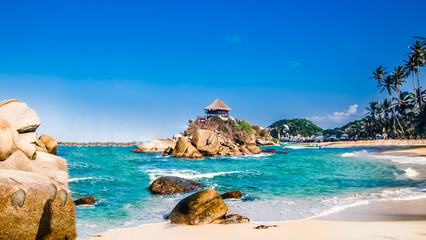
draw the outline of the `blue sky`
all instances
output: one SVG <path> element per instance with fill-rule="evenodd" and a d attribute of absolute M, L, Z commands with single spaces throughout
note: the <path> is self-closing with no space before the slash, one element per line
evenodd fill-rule
<path fill-rule="evenodd" d="M 118 141 L 147 140 L 159 137 L 168 137 L 184 129 L 188 119 L 203 115 L 203 108 L 219 98 L 232 108 L 231 115 L 265 127 L 282 118 L 308 118 L 325 128 L 340 126 L 351 120 L 362 118 L 367 103 L 376 99 L 375 83 L 369 78 L 373 70 L 381 64 L 389 69 L 400 64 L 413 40 L 412 36 L 426 36 L 426 22 L 424 18 L 425 1 L 116 1 L 2 1 L 0 9 L 0 99 L 18 98 L 37 111 L 43 122 L 38 132 L 48 134 L 62 141 Z M 412 89 L 411 84 L 406 84 L 405 89 Z"/>

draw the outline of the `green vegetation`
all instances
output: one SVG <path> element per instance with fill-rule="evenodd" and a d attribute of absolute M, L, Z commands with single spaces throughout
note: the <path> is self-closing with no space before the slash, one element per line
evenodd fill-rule
<path fill-rule="evenodd" d="M 284 119 L 275 122 L 271 125 L 268 127 L 272 130 L 271 131 L 270 133 L 273 138 L 279 138 L 278 135 L 279 134 L 281 135 L 285 133 L 288 133 L 289 135 L 296 136 L 300 134 L 301 136 L 306 137 L 311 136 L 323 131 L 325 130 L 321 128 L 316 125 L 311 121 L 306 119 Z"/>
<path fill-rule="evenodd" d="M 278 139 L 272 138 L 271 141 L 277 144 L 281 143 L 280 142 Z"/>
<path fill-rule="evenodd" d="M 391 72 L 387 73 L 385 67 L 379 66 L 373 73 L 371 78 L 377 81 L 377 102 L 370 102 L 367 108 L 368 113 L 366 117 L 361 120 L 345 125 L 342 130 L 348 131 L 348 134 L 356 134 L 363 138 L 375 138 L 376 134 L 380 134 L 387 137 L 394 138 L 422 138 L 426 137 L 426 112 L 426 90 L 422 90 L 419 78 L 421 71 L 425 66 L 426 56 L 426 38 L 416 37 L 415 45 L 408 47 L 412 51 L 407 54 L 407 58 L 402 65 L 393 68 Z M 413 88 L 413 92 L 401 91 L 402 85 L 412 77 Z M 379 96 L 384 90 L 389 98 L 385 98 L 381 103 Z"/>
<path fill-rule="evenodd" d="M 239 124 L 236 127 L 237 130 L 242 130 L 248 133 L 249 134 L 253 133 L 252 132 L 252 129 L 251 125 L 244 121 L 242 119 Z"/>

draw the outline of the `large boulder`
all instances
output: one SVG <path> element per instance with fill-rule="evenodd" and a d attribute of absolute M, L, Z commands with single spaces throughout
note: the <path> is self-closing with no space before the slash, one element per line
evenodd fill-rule
<path fill-rule="evenodd" d="M 34 132 L 39 126 L 41 122 L 38 116 L 35 111 L 30 108 L 24 103 L 23 103 L 18 100 L 6 100 L 0 103 L 0 116 L 4 118 L 8 122 L 12 125 L 12 127 L 20 133 L 30 132 Z"/>
<path fill-rule="evenodd" d="M 212 156 L 218 153 L 219 147 L 221 146 L 219 142 L 217 134 L 211 131 L 207 130 L 197 129 L 199 130 L 196 130 L 192 137 L 192 139 L 191 143 L 197 148 L 199 152 L 203 154 L 203 155 Z"/>
<path fill-rule="evenodd" d="M 71 198 L 67 186 L 59 184 L 50 178 L 39 174 L 21 171 L 0 169 L 0 239 L 20 240 L 21 239 L 43 239 L 47 240 L 60 239 L 76 239 L 75 214 L 75 206 Z"/>
<path fill-rule="evenodd" d="M 231 154 L 230 153 L 230 149 L 227 147 L 222 145 L 222 146 L 219 147 L 217 154 L 222 156 L 227 155 Z"/>
<path fill-rule="evenodd" d="M 246 148 L 253 154 L 260 154 L 261 152 L 261 150 L 255 145 L 248 145 Z"/>
<path fill-rule="evenodd" d="M 56 140 L 53 138 L 47 135 L 44 134 L 40 136 L 39 140 L 44 144 L 46 148 L 48 153 L 56 155 L 57 153 L 58 144 Z"/>
<path fill-rule="evenodd" d="M 25 139 L 22 139 L 21 137 L 17 138 L 19 139 L 16 145 L 17 145 L 18 149 L 22 151 L 29 159 L 34 160 L 36 157 L 36 152 L 37 150 L 35 144 L 33 144 L 29 142 Z"/>
<path fill-rule="evenodd" d="M 215 191 L 211 189 L 208 189 L 203 191 L 195 193 L 180 201 L 172 211 L 168 217 L 168 218 L 172 223 L 181 224 L 195 225 L 204 224 L 210 223 L 226 214 L 228 209 L 226 205 L 223 201 L 219 194 Z"/>
<path fill-rule="evenodd" d="M 157 179 L 149 186 L 149 190 L 154 194 L 166 194 L 181 193 L 202 189 L 204 186 L 201 184 L 192 180 L 176 177 L 171 176 L 169 177 L 161 177 Z"/>
<path fill-rule="evenodd" d="M 29 172 L 33 172 L 33 162 L 31 162 L 29 158 L 23 152 L 19 150 L 17 150 L 12 154 L 4 161 L 0 161 L 0 169 L 17 170 Z"/>
<path fill-rule="evenodd" d="M 133 152 L 138 153 L 162 153 L 168 148 L 174 148 L 176 144 L 176 141 L 173 139 L 157 139 L 149 142 L 145 142 L 138 146 L 133 150 Z"/>
<path fill-rule="evenodd" d="M 252 153 L 247 147 L 246 145 L 243 145 L 239 147 L 240 152 L 243 154 L 247 155 L 251 155 Z"/>
<path fill-rule="evenodd" d="M 13 126 L 0 116 L 0 161 L 2 161 L 8 158 L 11 154 L 17 150 L 17 147 L 15 142 L 18 140 L 18 133 L 11 127 Z"/>
<path fill-rule="evenodd" d="M 171 155 L 172 157 L 181 158 L 202 158 L 203 156 L 191 143 L 188 138 L 184 137 L 183 137 L 181 138 L 180 138 L 175 147 Z"/>

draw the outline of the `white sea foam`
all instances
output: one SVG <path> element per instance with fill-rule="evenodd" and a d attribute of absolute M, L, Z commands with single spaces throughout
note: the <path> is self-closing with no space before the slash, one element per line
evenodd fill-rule
<path fill-rule="evenodd" d="M 362 150 L 360 151 L 345 153 L 341 154 L 341 157 L 357 157 L 366 155 L 368 152 L 366 150 Z"/>
<path fill-rule="evenodd" d="M 69 182 L 77 182 L 86 180 L 95 179 L 97 178 L 95 177 L 83 177 L 81 178 L 73 178 L 69 179 Z"/>
<path fill-rule="evenodd" d="M 395 163 L 404 164 L 409 164 L 426 165 L 426 157 L 414 157 L 404 156 L 400 156 L 384 155 L 372 154 L 369 156 L 376 158 L 376 159 L 389 160 Z"/>
<path fill-rule="evenodd" d="M 310 217 L 313 218 L 314 218 L 326 216 L 331 214 L 340 212 L 346 209 L 362 205 L 365 205 L 369 203 L 371 201 L 365 200 L 361 200 L 363 201 L 358 201 L 348 204 L 342 205 L 338 205 L 322 211 L 318 214 L 314 216 Z"/>
<path fill-rule="evenodd" d="M 220 172 L 204 173 L 200 173 L 196 171 L 192 170 L 187 170 L 165 169 L 152 169 L 150 170 L 144 170 L 149 176 L 151 181 L 153 181 L 159 177 L 164 176 L 171 176 L 184 178 L 188 179 L 192 179 L 211 178 L 218 176 L 230 174 L 239 173 L 239 171 Z"/>
<path fill-rule="evenodd" d="M 413 179 L 417 177 L 418 175 L 419 177 L 419 173 L 415 170 L 411 168 L 408 168 L 403 171 L 405 171 L 405 175 L 409 178 Z"/>

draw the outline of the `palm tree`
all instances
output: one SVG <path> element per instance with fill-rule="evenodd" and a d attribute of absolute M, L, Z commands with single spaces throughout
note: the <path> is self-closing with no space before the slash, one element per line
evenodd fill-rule
<path fill-rule="evenodd" d="M 417 86 L 421 88 L 420 83 L 419 76 L 421 72 L 420 71 L 420 67 L 423 67 L 426 59 L 425 60 L 426 50 L 426 42 L 423 38 L 423 40 L 417 40 L 413 46 L 409 46 L 409 48 L 411 51 L 409 54 L 410 61 L 411 59 L 415 65 L 417 69 L 416 75 L 417 77 Z"/>
<path fill-rule="evenodd" d="M 398 94 L 399 96 L 400 88 L 405 81 L 404 79 L 406 76 L 406 74 L 403 67 L 400 64 L 399 66 L 394 68 L 393 72 L 391 74 L 392 81 L 393 83 L 392 87 L 394 91 L 394 100 L 398 100 L 396 99 L 395 98 L 396 94 Z M 404 130 L 396 114 L 395 113 L 395 107 L 394 110 L 394 120 L 396 120 L 402 131 L 404 134 Z"/>
<path fill-rule="evenodd" d="M 384 77 L 387 73 L 386 73 L 384 68 L 381 66 L 375 69 L 377 70 L 374 72 L 372 72 L 373 76 L 369 78 L 373 78 L 376 82 L 377 80 L 377 103 L 379 103 L 379 99 L 380 87 L 383 81 Z"/>
<path fill-rule="evenodd" d="M 383 132 L 387 133 L 387 130 L 391 128 L 391 125 L 389 119 L 389 115 L 392 111 L 392 103 L 387 99 L 388 98 L 384 99 L 381 105 L 381 109 L 383 110 L 383 118 L 384 116 L 383 123 L 384 130 Z"/>
<path fill-rule="evenodd" d="M 407 76 L 411 74 L 413 82 L 413 88 L 415 96 L 415 105 L 417 110 L 418 110 L 417 101 L 417 94 L 416 88 L 415 75 L 417 75 L 417 67 L 414 61 L 414 58 L 410 56 L 408 61 L 404 60 L 403 59 L 404 65 L 404 66 Z"/>
<path fill-rule="evenodd" d="M 378 102 L 370 102 L 369 105 L 370 106 L 365 109 L 368 110 L 367 116 L 368 115 L 372 116 L 373 119 L 376 119 L 376 117 L 375 117 L 377 113 L 378 106 Z"/>
<path fill-rule="evenodd" d="M 403 66 L 402 65 L 398 65 L 400 66 L 394 68 L 393 72 L 391 74 L 393 81 L 393 85 L 395 89 L 399 96 L 400 87 L 402 86 L 402 83 L 406 83 L 405 82 L 404 78 L 405 79 L 407 75 L 406 76 L 406 72 Z"/>

